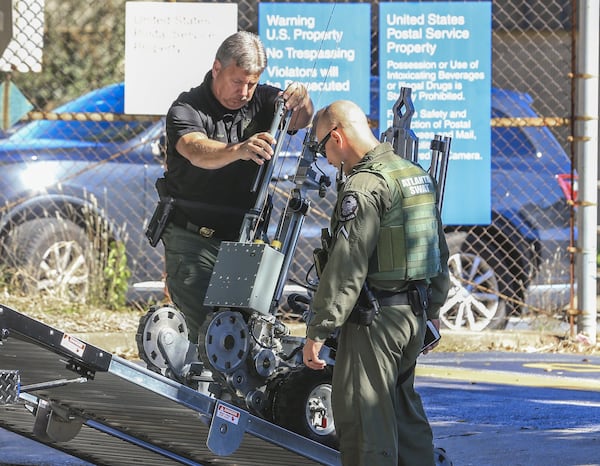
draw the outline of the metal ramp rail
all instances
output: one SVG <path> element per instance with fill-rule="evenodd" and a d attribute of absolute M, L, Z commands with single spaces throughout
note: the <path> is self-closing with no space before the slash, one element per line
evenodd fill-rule
<path fill-rule="evenodd" d="M 340 465 L 340 457 L 337 451 L 289 431 L 228 403 L 208 396 L 18 312 L 0 304 L 0 403 L 0 426 L 97 465 L 165 465 L 170 464 L 275 466 Z"/>

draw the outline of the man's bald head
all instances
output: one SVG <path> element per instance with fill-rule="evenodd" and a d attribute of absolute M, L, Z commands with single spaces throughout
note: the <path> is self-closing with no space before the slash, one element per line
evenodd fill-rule
<path fill-rule="evenodd" d="M 359 106 L 353 102 L 346 100 L 338 100 L 317 112 L 314 125 L 316 137 L 321 143 L 328 133 L 330 137 L 326 140 L 328 144 L 327 157 L 330 163 L 339 167 L 342 163 L 346 173 L 371 150 L 377 146 L 379 142 L 372 132 L 366 116 Z"/>
<path fill-rule="evenodd" d="M 317 122 L 317 127 L 325 129 L 327 132 L 330 128 L 337 127 L 343 128 L 344 130 L 359 134 L 365 130 L 369 133 L 371 133 L 366 115 L 364 113 L 358 105 L 351 101 L 345 100 L 338 100 L 325 107 L 318 112 L 315 118 Z"/>

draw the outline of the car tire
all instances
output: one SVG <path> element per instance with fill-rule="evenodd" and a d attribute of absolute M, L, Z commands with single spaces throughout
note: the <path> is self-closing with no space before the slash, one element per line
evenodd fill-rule
<path fill-rule="evenodd" d="M 271 390 L 271 397 L 272 419 L 276 424 L 310 439 L 333 448 L 338 448 L 338 440 L 335 430 L 331 402 L 332 366 L 327 366 L 324 370 L 316 371 L 306 368 L 291 372 Z M 325 412 L 325 417 L 321 426 L 315 426 L 315 412 L 322 408 Z"/>
<path fill-rule="evenodd" d="M 458 252 L 451 255 L 448 262 L 451 284 L 447 300 L 440 309 L 440 320 L 443 327 L 455 330 L 461 330 L 480 331 L 488 329 L 497 329 L 506 327 L 507 317 L 506 302 L 500 298 L 500 292 L 497 278 L 494 270 L 482 256 L 463 252 Z"/>
<path fill-rule="evenodd" d="M 23 292 L 28 295 L 41 293 L 75 302 L 86 302 L 90 288 L 90 282 L 93 276 L 93 264 L 92 245 L 84 230 L 69 220 L 53 218 L 31 220 L 19 225 L 11 231 L 8 244 L 9 250 L 12 254 L 15 271 L 15 280 Z"/>

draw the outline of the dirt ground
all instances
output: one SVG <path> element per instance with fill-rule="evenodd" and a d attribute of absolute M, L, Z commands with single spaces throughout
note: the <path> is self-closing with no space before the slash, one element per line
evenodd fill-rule
<path fill-rule="evenodd" d="M 4 293 L 0 298 L 0 303 L 58 329 L 71 334 L 98 334 L 119 336 L 127 343 L 116 346 L 115 353 L 122 357 L 137 358 L 137 350 L 134 337 L 139 325 L 139 319 L 147 312 L 147 307 L 143 306 L 132 307 L 116 310 L 82 304 L 67 303 L 49 299 L 16 297 Z M 578 353 L 585 354 L 600 354 L 600 343 L 591 345 L 576 335 L 571 335 L 564 325 L 561 328 L 539 322 L 535 330 L 510 330 L 491 332 L 453 332 L 442 329 L 443 338 L 435 351 L 450 352 L 497 351 Z M 292 330 L 292 334 L 304 335 L 303 325 L 296 321 L 286 321 Z"/>

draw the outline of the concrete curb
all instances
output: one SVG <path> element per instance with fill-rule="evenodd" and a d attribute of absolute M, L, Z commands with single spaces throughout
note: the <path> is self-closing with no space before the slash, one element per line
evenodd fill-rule
<path fill-rule="evenodd" d="M 575 390 L 600 391 L 600 380 L 585 378 L 579 378 L 575 376 L 557 376 L 551 373 L 541 374 L 535 373 L 531 374 L 518 371 L 485 369 L 485 370 L 448 365 L 446 366 L 438 364 L 418 364 L 415 371 L 416 376 L 458 381 L 468 381 L 473 384 L 482 383 L 532 387 L 557 388 Z"/>

